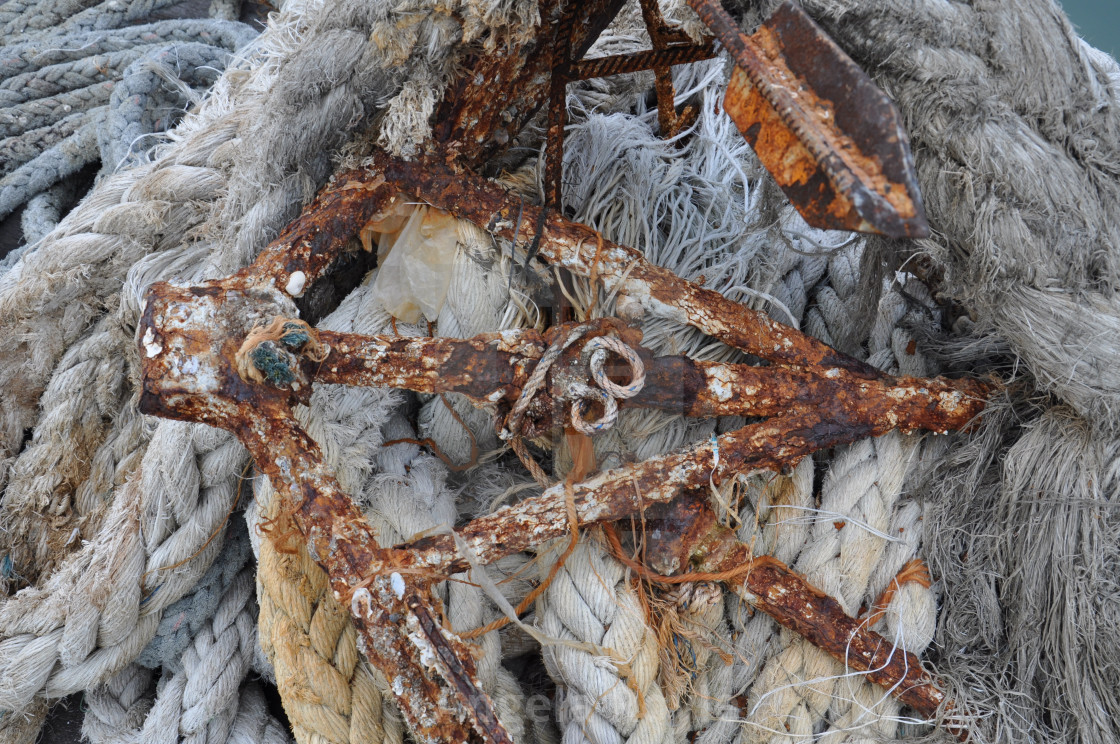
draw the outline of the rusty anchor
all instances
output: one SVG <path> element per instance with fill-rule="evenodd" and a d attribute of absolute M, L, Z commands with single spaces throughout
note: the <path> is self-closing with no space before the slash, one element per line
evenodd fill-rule
<path fill-rule="evenodd" d="M 467 340 L 377 338 L 317 332 L 294 320 L 280 323 L 280 346 L 253 361 L 260 376 L 243 375 L 244 341 L 256 329 L 296 315 L 292 297 L 323 275 L 361 221 L 417 195 L 479 225 L 500 223 L 517 201 L 493 184 L 447 165 L 445 156 L 436 152 L 411 164 L 380 153 L 366 169 L 340 174 L 295 224 L 262 253 L 255 264 L 227 278 L 185 288 L 160 283 L 150 289 L 138 333 L 143 374 L 141 409 L 146 413 L 220 426 L 235 433 L 272 481 L 343 606 L 349 607 L 368 657 L 401 690 L 397 699 L 413 732 L 422 740 L 508 740 L 486 695 L 478 687 L 467 645 L 432 619 L 440 616 L 429 589 L 435 580 L 466 567 L 452 537 L 434 536 L 400 548 L 381 547 L 345 493 L 325 468 L 316 443 L 297 425 L 290 406 L 306 401 L 315 382 L 390 385 L 428 392 L 459 392 L 489 406 L 513 399 L 548 342 L 531 331 L 490 334 Z M 672 500 L 678 493 L 749 469 L 782 469 L 814 451 L 899 428 L 962 428 L 981 411 L 989 388 L 976 381 L 896 379 L 651 264 L 632 249 L 603 240 L 589 228 L 552 213 L 543 223 L 540 258 L 579 275 L 589 276 L 597 253 L 599 279 L 656 313 L 688 322 L 716 337 L 771 361 L 771 368 L 704 364 L 679 357 L 649 358 L 650 391 L 628 402 L 701 415 L 734 411 L 776 415 L 685 451 L 591 476 L 574 487 L 575 508 L 581 526 L 636 515 L 644 504 Z M 483 563 L 511 552 L 527 549 L 567 532 L 566 495 L 559 487 L 508 509 L 479 518 L 458 532 Z M 285 374 L 274 373 L 280 351 L 292 355 Z M 617 321 L 604 322 L 604 328 L 622 329 Z M 796 616 L 796 604 L 782 611 Z M 512 238 L 512 227 L 497 230 Z"/>
<path fill-rule="evenodd" d="M 656 315 L 686 323 L 771 363 L 771 367 L 709 366 L 685 358 L 645 358 L 651 371 L 648 393 L 628 403 L 705 416 L 724 410 L 752 410 L 772 417 L 711 442 L 622 469 L 593 475 L 573 487 L 579 524 L 587 525 L 638 514 L 634 478 L 647 485 L 641 499 L 667 501 L 696 484 L 752 468 L 782 468 L 816 449 L 899 428 L 960 429 L 982 410 L 988 387 L 975 381 L 899 380 L 652 264 L 630 247 L 615 244 L 557 212 L 526 205 L 474 173 L 502 150 L 547 100 L 554 109 L 568 81 L 646 68 L 656 72 L 660 128 L 668 135 L 688 125 L 689 111 L 675 112 L 669 67 L 713 55 L 712 39 L 693 45 L 663 23 L 654 0 L 642 4 L 655 49 L 623 58 L 580 58 L 621 8 L 621 0 L 541 1 L 542 33 L 529 42 L 463 62 L 468 71 L 452 86 L 436 113 L 432 146 L 412 163 L 377 152 L 365 168 L 337 174 L 310 206 L 246 270 L 195 287 L 152 286 L 138 331 L 143 380 L 141 407 L 145 413 L 220 426 L 236 434 L 270 480 L 358 629 L 364 654 L 389 678 L 406 721 L 418 741 L 510 741 L 476 677 L 468 645 L 442 625 L 430 586 L 463 563 L 450 536 L 436 536 L 395 548 L 381 545 L 324 465 L 318 447 L 292 416 L 292 404 L 307 400 L 315 383 L 384 384 L 416 390 L 452 390 L 491 406 L 509 403 L 550 343 L 529 333 L 460 340 L 343 337 L 300 326 L 293 300 L 321 279 L 344 254 L 348 239 L 399 200 L 421 199 L 524 245 L 536 234 L 540 260 L 616 289 Z M 750 38 L 718 17 L 719 5 L 700 0 L 694 4 L 751 82 L 728 90 L 728 109 L 750 100 L 759 124 L 737 122 L 760 148 L 788 154 L 769 158 L 801 164 L 793 175 L 776 176 L 813 225 L 878 230 L 890 235 L 919 235 L 924 225 L 906 144 L 895 117 L 870 122 L 860 137 L 849 131 L 816 132 L 822 112 L 839 111 L 840 102 L 789 93 L 812 77 L 795 37 L 808 32 L 806 48 L 818 50 L 823 33 L 796 26 L 804 13 L 789 3 L 786 25 L 773 23 Z M 478 518 L 459 532 L 483 562 L 567 533 L 566 494 L 553 489 L 510 510 Z M 238 352 L 252 331 L 278 318 L 293 321 L 286 336 L 239 373 Z M 549 206 L 559 205 L 563 110 L 550 117 L 548 150 Z M 794 617 L 807 609 L 795 603 L 762 610 Z M 739 56 L 736 44 L 755 51 L 757 70 Z M 938 700 L 935 680 L 923 679 L 930 701 Z M 865 76 L 855 89 L 874 88 Z"/>

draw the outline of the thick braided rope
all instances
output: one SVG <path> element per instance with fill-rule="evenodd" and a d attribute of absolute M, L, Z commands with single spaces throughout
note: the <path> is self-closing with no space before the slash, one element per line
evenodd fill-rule
<path fill-rule="evenodd" d="M 5 175 L 38 156 L 39 154 L 75 133 L 85 121 L 86 117 L 83 113 L 76 113 L 71 115 L 57 118 L 54 122 L 36 129 L 29 129 L 15 136 L 10 137 L 0 142 L 0 175 Z"/>
<path fill-rule="evenodd" d="M 543 650 L 546 667 L 558 686 L 561 694 L 557 716 L 565 742 L 673 742 L 668 707 L 658 684 L 659 650 L 656 634 L 646 624 L 645 616 L 627 570 L 596 546 L 583 542 L 568 559 L 538 603 L 541 630 L 551 638 L 589 643 L 603 649 L 603 657 L 565 643 L 550 645 Z"/>
<path fill-rule="evenodd" d="M 255 480 L 255 502 L 250 522 L 260 538 L 257 584 L 260 606 L 261 645 L 271 664 L 295 738 L 302 744 L 346 744 L 351 741 L 400 742 L 404 730 L 383 682 L 357 650 L 357 636 L 347 611 L 333 597 L 325 574 L 295 537 L 285 534 L 278 500 L 265 477 Z M 399 395 L 386 390 L 326 386 L 315 389 L 311 406 L 303 413 L 302 422 L 321 447 L 328 464 L 335 468 L 342 488 L 353 493 L 370 472 L 369 458 L 381 443 L 381 427 L 399 401 Z M 387 330 L 388 318 L 381 314 L 381 323 L 371 328 L 368 310 L 373 298 L 367 283 L 348 296 L 339 308 L 324 320 L 321 327 L 337 331 L 371 333 Z"/>
<path fill-rule="evenodd" d="M 116 468 L 112 458 L 96 457 L 116 416 L 126 405 L 129 394 L 127 388 L 128 360 L 111 352 L 129 342 L 114 319 L 105 317 L 91 335 L 67 350 L 40 401 L 43 412 L 30 442 L 13 464 L 4 496 L 4 509 L 0 516 L 0 551 L 10 563 L 12 575 L 3 577 L 4 584 L 14 580 L 36 585 L 41 576 L 48 576 L 79 539 L 83 526 L 86 534 L 93 534 L 105 505 L 101 494 L 86 485 L 112 483 Z M 125 411 L 117 421 L 121 430 L 135 434 L 136 415 Z M 43 520 L 43 513 L 51 515 L 51 520 Z"/>
<path fill-rule="evenodd" d="M 37 99 L 78 89 L 115 77 L 147 50 L 144 46 L 59 63 L 43 69 L 14 75 L 0 82 L 0 104 L 9 107 Z"/>
<path fill-rule="evenodd" d="M 121 28 L 80 32 L 66 35 L 67 46 L 57 46 L 58 30 L 51 29 L 38 36 L 24 41 L 6 40 L 3 57 L 0 61 L 0 80 L 6 80 L 16 75 L 38 71 L 50 66 L 147 45 L 176 42 L 197 41 L 225 48 L 239 48 L 244 42 L 245 30 L 242 24 L 238 24 L 191 19 L 173 19 Z M 10 120 L 0 119 L 6 125 L 11 125 Z M 14 4 L 10 0 L 2 8 Z"/>
<path fill-rule="evenodd" d="M 86 31 L 113 29 L 148 18 L 154 11 L 173 4 L 173 0 L 106 0 L 97 5 L 86 0 L 63 0 L 59 3 L 34 4 L 18 17 L 11 20 L 0 32 L 4 37 L 14 41 L 24 41 L 41 35 L 46 29 L 51 29 L 56 33 L 78 33 Z"/>
<path fill-rule="evenodd" d="M 444 464 L 435 457 L 421 454 L 415 445 L 399 444 L 384 448 L 374 457 L 375 469 L 359 492 L 364 514 L 386 543 L 400 541 L 421 531 L 452 524 L 456 511 L 455 499 L 446 482 L 447 473 Z M 500 666 L 501 644 L 496 631 L 474 640 L 481 652 L 476 665 L 483 688 L 494 700 L 499 719 L 516 740 L 526 729 L 524 696 L 516 680 Z M 468 630 L 477 621 L 479 626 L 487 624 L 500 613 L 477 587 L 467 586 L 452 590 L 450 582 L 442 598 L 452 615 L 455 630 Z M 398 413 L 385 425 L 385 439 L 409 438 L 414 434 L 408 421 Z M 518 583 L 500 585 L 500 589 L 519 593 L 506 594 L 506 601 L 517 603 L 521 598 Z M 486 570 L 501 570 L 501 563 Z M 471 580 L 466 575 L 455 577 L 461 580 Z"/>
<path fill-rule="evenodd" d="M 807 2 L 825 26 L 896 98 L 909 126 L 928 212 L 940 238 L 917 246 L 948 269 L 946 291 L 961 299 L 978 323 L 959 326 L 972 337 L 942 344 L 951 363 L 998 364 L 1028 389 L 992 411 L 973 439 L 950 453 L 926 490 L 935 508 L 927 520 L 935 574 L 946 583 L 939 627 L 940 672 L 993 717 L 976 723 L 992 739 L 1103 742 L 1117 738 L 1116 673 L 1109 660 L 1120 654 L 1120 641 L 1097 620 L 1118 617 L 1120 609 L 1100 567 L 1116 562 L 1114 500 L 1120 348 L 1114 341 L 1120 328 L 1117 216 L 1120 211 L 1120 117 L 1117 63 L 1078 40 L 1055 2 L 1024 0 L 1013 3 L 877 4 L 874 18 L 852 3 Z M 1031 388 L 1048 393 L 1037 408 L 1022 405 Z M 1062 597 L 1058 613 L 1041 597 Z"/>
<path fill-rule="evenodd" d="M 83 730 L 92 740 L 94 731 L 102 742 L 120 741 L 132 737 L 148 742 L 177 740 L 223 744 L 230 738 L 240 702 L 239 688 L 253 658 L 257 644 L 256 605 L 253 596 L 253 567 L 244 565 L 249 552 L 247 534 L 243 526 L 230 532 L 230 539 L 219 560 L 230 558 L 243 566 L 232 576 L 201 623 L 195 625 L 185 618 L 178 619 L 191 627 L 186 646 L 174 649 L 171 666 L 166 666 L 154 701 L 149 701 L 150 709 L 143 717 L 131 712 L 140 702 L 127 703 L 121 695 L 135 696 L 133 685 L 117 693 L 112 682 L 89 692 Z M 117 675 L 135 678 L 134 665 Z M 132 713 L 122 722 L 116 712 L 121 708 Z M 195 611 L 208 602 L 208 597 L 195 604 Z"/>
<path fill-rule="evenodd" d="M 245 604 L 240 587 L 232 588 L 248 564 L 252 569 L 250 558 L 252 554 L 247 529 L 239 515 L 233 515 L 227 530 L 222 551 L 208 570 L 183 598 L 169 606 L 163 613 L 157 633 L 137 658 L 136 663 L 151 670 L 163 668 L 171 672 L 178 672 L 183 669 L 181 658 L 186 647 L 192 643 L 206 623 L 210 621 L 221 603 L 227 603 L 226 594 Z"/>
<path fill-rule="evenodd" d="M 917 438 L 894 433 L 852 445 L 834 459 L 822 487 L 819 514 L 793 567 L 840 602 L 853 615 L 889 584 L 891 574 L 912 557 L 921 529 L 917 507 L 899 501 L 905 479 L 917 462 Z M 869 689 L 855 695 L 862 683 L 838 677 L 844 668 L 808 642 L 796 640 L 763 667 L 749 693 L 743 735 L 753 741 L 791 741 L 813 735 L 827 715 L 832 722 L 831 739 L 865 735 L 868 728 L 886 736 L 894 735 L 897 706 L 885 694 Z M 914 373 L 926 372 L 917 356 L 906 352 L 908 338 L 904 333 L 892 332 L 907 311 L 906 300 L 897 294 L 887 294 L 880 304 L 880 312 L 870 338 L 873 363 Z M 910 602 L 904 625 L 893 640 L 910 651 L 920 651 L 932 638 L 934 606 L 931 594 L 909 587 L 892 602 L 892 617 L 898 618 L 904 602 Z M 853 713 L 852 699 L 877 702 Z M 834 271 L 832 286 L 855 286 Z M 833 323 L 846 323 L 847 313 L 833 319 Z M 878 577 L 879 585 L 872 584 L 873 576 Z"/>
<path fill-rule="evenodd" d="M 151 685 L 150 671 L 131 664 L 102 686 L 86 695 L 87 714 L 83 722 L 82 734 L 94 744 L 116 744 L 123 741 L 151 744 L 172 744 L 184 740 L 206 740 L 207 731 L 203 730 L 201 736 L 180 737 L 179 721 L 164 714 L 158 701 L 153 707 L 153 700 L 145 694 Z M 222 720 L 222 729 L 228 732 L 223 740 L 243 744 L 285 744 L 290 738 L 285 728 L 268 713 L 268 704 L 258 684 L 250 682 L 243 685 L 238 693 L 233 696 L 235 717 L 228 721 Z M 159 691 L 164 699 L 181 698 L 184 692 L 180 678 L 176 676 L 162 684 Z"/>
<path fill-rule="evenodd" d="M 189 97 L 177 85 L 187 84 L 202 88 L 208 87 L 224 67 L 231 51 L 196 42 L 185 42 L 179 44 L 129 50 L 143 52 L 124 69 L 115 83 L 106 106 L 68 116 L 53 127 L 26 133 L 20 137 L 4 140 L 13 148 L 23 148 L 7 167 L 18 165 L 0 180 L 0 215 L 6 215 L 31 197 L 100 158 L 106 171 L 113 171 L 144 135 L 162 131 L 171 123 L 170 117 L 189 104 Z"/>
<path fill-rule="evenodd" d="M 75 184 L 64 181 L 37 195 L 28 201 L 21 217 L 21 226 L 26 244 L 23 249 L 34 244 L 56 227 L 64 214 L 70 210 L 79 198 Z M 13 259 L 11 254 L 5 259 L 12 258 L 11 265 L 18 259 L 19 252 Z M 0 268 L 0 275 L 5 271 Z"/>
<path fill-rule="evenodd" d="M 152 675 L 150 670 L 135 664 L 130 664 L 85 696 L 84 701 L 87 707 L 87 713 L 83 719 L 82 734 L 94 744 L 106 744 L 121 740 L 123 732 L 130 732 L 141 727 L 152 707 L 152 698 L 149 692 L 152 681 Z"/>
<path fill-rule="evenodd" d="M 0 643 L 0 709 L 17 711 L 32 703 L 37 693 L 56 698 L 97 685 L 137 657 L 156 632 L 162 610 L 185 594 L 205 571 L 221 548 L 221 526 L 231 508 L 244 458 L 243 449 L 224 434 L 180 425 L 161 428 L 144 458 L 140 476 L 133 476 L 113 501 L 96 536 L 73 555 L 38 588 L 26 589 L 0 606 L 4 638 Z M 217 534 L 219 538 L 206 544 L 207 537 Z"/>

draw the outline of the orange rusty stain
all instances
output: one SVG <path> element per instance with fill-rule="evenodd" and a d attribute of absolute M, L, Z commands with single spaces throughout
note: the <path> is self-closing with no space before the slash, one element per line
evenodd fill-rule
<path fill-rule="evenodd" d="M 780 5 L 755 34 L 747 37 L 716 0 L 689 0 L 692 6 L 725 46 L 736 63 L 723 105 L 771 174 L 810 224 L 822 228 L 879 232 L 896 237 L 923 237 L 928 233 L 907 140 L 892 104 L 865 74 L 800 8 L 788 0 Z"/>

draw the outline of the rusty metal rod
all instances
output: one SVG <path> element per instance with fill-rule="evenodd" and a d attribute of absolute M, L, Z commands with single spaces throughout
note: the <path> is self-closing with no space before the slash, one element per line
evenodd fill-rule
<path fill-rule="evenodd" d="M 701 487 L 745 471 L 786 469 L 815 451 L 886 433 L 895 427 L 889 422 L 841 414 L 827 418 L 814 411 L 794 411 L 788 415 L 749 425 L 678 452 L 663 455 L 598 474 L 574 486 L 576 509 L 580 526 L 618 520 L 640 512 L 643 505 L 669 501 L 683 491 Z M 475 519 L 456 532 L 481 562 L 488 563 L 567 533 L 565 485 L 561 483 L 546 489 L 541 496 L 524 500 Z M 450 574 L 470 568 L 450 535 L 433 535 L 396 547 L 396 559 L 423 568 Z"/>
<path fill-rule="evenodd" d="M 247 284 L 272 284 L 293 297 L 298 297 L 327 271 L 332 262 L 341 256 L 353 237 L 380 212 L 392 207 L 394 200 L 402 198 L 385 186 L 384 180 L 375 173 L 359 174 L 352 172 L 340 174 L 329 182 L 309 205 L 263 250 L 254 263 L 231 276 L 239 277 Z"/>
<path fill-rule="evenodd" d="M 446 646 L 454 649 L 460 664 L 450 664 L 430 655 L 431 639 L 422 644 L 416 630 L 424 616 L 437 617 L 430 590 L 432 577 L 405 570 L 393 573 L 392 553 L 379 547 L 371 528 L 325 466 L 319 447 L 294 419 L 292 402 L 309 400 L 310 385 L 297 391 L 244 381 L 234 365 L 245 334 L 291 307 L 274 287 L 257 284 L 241 274 L 186 289 L 159 282 L 150 289 L 140 324 L 140 356 L 142 372 L 141 412 L 208 424 L 232 431 L 247 448 L 283 500 L 282 513 L 290 515 L 307 541 L 310 556 L 327 572 L 334 595 L 352 613 L 364 654 L 389 680 L 408 725 L 418 740 L 428 742 L 479 740 L 509 742 L 508 734 L 491 727 L 492 705 L 479 687 L 470 652 L 458 638 L 441 630 Z"/>
<path fill-rule="evenodd" d="M 919 658 L 866 627 L 866 622 L 851 617 L 844 612 L 839 602 L 811 584 L 780 561 L 769 558 L 755 562 L 754 568 L 740 579 L 729 582 L 749 604 L 762 611 L 851 669 L 865 674 L 867 679 L 881 687 L 926 718 L 934 719 L 947 699 L 940 685 L 922 665 Z M 699 563 L 698 570 L 717 572 L 736 566 L 749 559 L 750 547 L 737 541 L 720 562 L 708 561 Z"/>
<path fill-rule="evenodd" d="M 661 50 L 657 49 L 627 54 L 613 55 L 582 60 L 576 64 L 573 73 L 573 79 L 583 80 L 655 69 L 659 66 L 673 66 L 711 59 L 717 55 L 713 44 L 709 41 L 704 43 L 684 46 L 671 46 Z"/>
<path fill-rule="evenodd" d="M 682 415 L 707 418 L 732 415 L 769 417 L 812 408 L 822 415 L 857 413 L 908 431 L 923 429 L 941 433 L 965 427 L 982 409 L 989 389 L 980 381 L 889 377 L 874 380 L 819 376 L 800 368 L 762 367 L 745 364 L 696 361 L 684 356 L 654 357 L 648 349 L 635 348 L 645 365 L 645 384 L 637 395 L 622 404 L 627 406 L 659 409 Z M 317 338 L 331 350 L 322 362 L 306 362 L 309 377 L 316 382 L 398 388 L 423 393 L 461 393 L 481 406 L 515 398 L 547 344 L 534 330 L 512 330 L 500 333 L 482 334 L 469 339 L 373 336 L 320 331 Z M 563 355 L 565 359 L 578 359 L 583 343 L 578 341 Z M 608 372 L 624 378 L 623 365 L 607 366 Z M 564 397 L 564 390 L 553 389 L 553 397 Z"/>
<path fill-rule="evenodd" d="M 699 490 L 684 495 L 670 503 L 656 505 L 646 512 L 645 544 L 642 553 L 644 564 L 653 568 L 670 567 L 673 573 L 682 572 L 721 576 L 718 580 L 739 593 L 746 601 L 853 670 L 858 671 L 927 718 L 935 718 L 947 704 L 942 686 L 924 669 L 918 657 L 903 650 L 870 628 L 869 622 L 848 616 L 838 602 L 774 557 L 753 555 L 751 546 L 740 541 L 734 531 L 720 524 L 710 505 L 710 497 Z"/>
<path fill-rule="evenodd" d="M 718 293 L 700 287 L 650 262 L 638 250 L 602 239 L 602 250 L 597 249 L 601 236 L 590 228 L 550 211 L 545 221 L 538 254 L 542 260 L 585 277 L 591 276 L 593 263 L 598 277 L 607 291 L 617 290 L 638 301 L 650 313 L 694 327 L 734 347 L 780 364 L 818 368 L 822 374 L 835 369 L 839 375 L 873 380 L 884 376 L 882 372 Z M 408 162 L 383 154 L 376 155 L 368 178 L 384 178 L 391 186 L 507 238 L 514 239 L 518 212 L 522 212 L 521 228 L 516 237 L 520 244 L 532 239 L 534 226 L 540 223 L 540 208 L 526 204 L 496 184 L 448 164 L 446 157 L 437 151 Z"/>
<path fill-rule="evenodd" d="M 562 15 L 574 9 L 576 16 L 567 45 L 572 58 L 580 58 L 615 17 L 624 4 L 624 0 L 586 0 L 576 3 L 541 0 L 539 7 L 542 31 L 530 42 L 480 57 L 448 92 L 432 119 L 434 126 L 433 139 L 438 142 L 462 144 L 461 157 L 470 167 L 480 167 L 511 144 L 550 96 L 553 61 L 558 46 L 557 29 Z"/>
<path fill-rule="evenodd" d="M 405 389 L 420 393 L 460 393 L 479 405 L 494 403 L 519 389 L 546 348 L 540 334 L 532 330 L 518 330 L 501 333 L 481 334 L 470 339 L 386 336 L 366 336 L 325 331 L 318 332 L 318 341 L 329 346 L 330 352 L 322 362 L 305 361 L 308 377 L 322 383 Z"/>

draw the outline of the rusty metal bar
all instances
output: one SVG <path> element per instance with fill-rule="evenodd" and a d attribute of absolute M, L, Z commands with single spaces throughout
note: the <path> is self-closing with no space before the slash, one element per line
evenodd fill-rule
<path fill-rule="evenodd" d="M 332 262 L 338 258 L 353 237 L 382 211 L 391 209 L 398 197 L 375 173 L 372 177 L 352 178 L 342 174 L 330 181 L 313 201 L 262 252 L 254 263 L 234 275 L 248 284 L 270 282 L 290 296 L 298 297 L 327 271 Z"/>
<path fill-rule="evenodd" d="M 655 505 L 646 514 L 644 561 L 659 573 L 668 566 L 671 572 L 685 571 L 698 574 L 727 575 L 719 580 L 740 593 L 746 601 L 853 670 L 864 673 L 869 681 L 877 684 L 930 720 L 951 707 L 939 682 L 925 670 L 918 657 L 898 647 L 869 628 L 869 622 L 848 616 L 839 603 L 781 562 L 769 556 L 754 556 L 750 546 L 739 541 L 734 532 L 718 522 L 705 493 L 691 492 L 668 504 Z M 951 728 L 952 733 L 962 735 L 963 729 Z"/>
<path fill-rule="evenodd" d="M 660 10 L 657 0 L 640 0 L 640 6 L 647 31 L 651 39 L 654 51 L 658 53 L 653 66 L 658 109 L 659 129 L 662 137 L 674 137 L 680 132 L 691 112 L 679 117 L 675 107 L 675 93 L 668 53 L 673 44 L 685 43 L 689 40 L 683 32 L 670 28 L 665 22 Z"/>
<path fill-rule="evenodd" d="M 641 506 L 670 501 L 681 492 L 719 482 L 737 473 L 758 470 L 780 470 L 791 467 L 810 453 L 885 433 L 895 428 L 892 423 L 849 411 L 826 415 L 811 411 L 796 411 L 733 431 L 683 450 L 598 474 L 574 486 L 575 503 L 580 526 L 618 520 L 640 512 Z M 541 496 L 525 500 L 471 521 L 456 533 L 484 564 L 503 556 L 531 548 L 542 541 L 567 534 L 565 485 L 560 483 L 546 490 Z M 399 547 L 398 559 L 426 569 L 454 572 L 470 568 L 450 535 L 433 535 Z"/>
<path fill-rule="evenodd" d="M 588 0 L 579 3 L 544 0 L 539 9 L 542 20 L 541 32 L 532 42 L 479 58 L 450 90 L 433 118 L 435 142 L 458 143 L 463 163 L 478 168 L 505 149 L 529 122 L 549 97 L 554 55 L 558 43 L 556 29 L 564 12 L 574 9 L 575 21 L 569 39 L 570 54 L 577 58 L 581 57 L 624 5 L 624 0 Z"/>
<path fill-rule="evenodd" d="M 850 410 L 906 431 L 925 430 L 940 432 L 965 428 L 982 409 L 989 388 L 980 381 L 894 377 L 870 380 L 820 376 L 801 368 L 761 367 L 745 364 L 696 361 L 684 356 L 654 357 L 649 350 L 634 345 L 645 366 L 645 384 L 637 394 L 621 405 L 662 410 L 692 417 L 744 416 L 767 417 L 812 409 L 822 416 L 845 416 Z M 470 339 L 376 336 L 315 331 L 319 343 L 330 349 L 322 360 L 301 360 L 306 376 L 298 379 L 301 385 L 310 382 L 398 388 L 421 393 L 460 393 L 480 405 L 513 401 L 547 346 L 546 340 L 532 329 L 481 334 Z M 564 351 L 562 369 L 573 370 L 590 334 Z M 625 380 L 625 364 L 607 364 L 608 374 Z M 574 323 L 555 327 L 550 335 L 562 337 Z M 554 398 L 562 395 L 549 374 L 549 387 Z M 621 321 L 602 319 L 604 332 Z"/>
<path fill-rule="evenodd" d="M 559 21 L 554 35 L 546 137 L 544 187 L 545 205 L 557 210 L 562 209 L 563 147 L 567 122 L 566 88 L 572 77 L 572 38 L 578 7 L 578 3 L 568 3 Z"/>
<path fill-rule="evenodd" d="M 392 551 L 381 550 L 369 525 L 326 468 L 318 446 L 296 422 L 290 405 L 309 401 L 310 385 L 283 389 L 244 380 L 235 368 L 242 340 L 254 327 L 268 325 L 272 318 L 291 314 L 295 310 L 287 296 L 269 281 L 254 283 L 241 274 L 186 289 L 160 282 L 150 289 L 140 324 L 142 387 L 139 408 L 147 414 L 210 424 L 234 432 L 270 480 L 307 542 L 310 555 L 327 571 L 334 595 L 351 610 L 365 654 L 390 682 L 410 728 L 419 740 L 428 742 L 463 741 L 484 737 L 486 741 L 508 741 L 508 735 L 492 726 L 492 705 L 479 686 L 469 651 L 459 639 L 441 628 L 428 629 L 423 644 L 414 630 L 432 616 L 431 577 L 382 570 L 392 566 Z M 432 633 L 440 633 L 444 645 L 453 649 L 461 664 L 431 663 Z"/>
<path fill-rule="evenodd" d="M 690 4 L 737 64 L 723 105 L 770 172 L 810 224 L 827 229 L 844 229 L 883 233 L 893 237 L 926 237 L 928 230 L 905 130 L 892 103 L 865 73 L 791 0 L 784 0 L 754 35 L 747 36 L 718 0 L 688 0 Z"/>
<path fill-rule="evenodd" d="M 655 69 L 659 65 L 673 66 L 707 60 L 716 56 L 715 46 L 711 41 L 700 44 L 682 45 L 627 54 L 614 55 L 581 60 L 575 66 L 573 73 L 573 80 L 583 80 Z"/>
<path fill-rule="evenodd" d="M 460 393 L 479 405 L 491 404 L 515 394 L 522 387 L 534 364 L 547 347 L 538 332 L 531 330 L 482 334 L 466 340 L 446 338 L 419 338 L 384 336 L 365 336 L 322 331 L 318 334 L 320 342 L 329 346 L 331 352 L 321 363 L 306 362 L 307 373 L 317 382 L 405 389 L 421 393 Z"/>
<path fill-rule="evenodd" d="M 630 296 L 651 313 L 696 328 L 732 346 L 779 364 L 817 368 L 823 373 L 866 379 L 882 378 L 884 373 L 751 309 L 683 279 L 664 268 L 651 264 L 638 250 L 607 241 L 592 229 L 553 212 L 547 215 L 538 250 L 540 259 L 584 277 L 590 276 L 593 264 L 605 289 Z M 454 168 L 438 151 L 408 162 L 383 154 L 376 156 L 370 172 L 404 193 L 418 197 L 505 238 L 514 239 L 518 212 L 523 216 L 516 237 L 519 242 L 532 239 L 531 231 L 540 221 L 540 208 L 525 204 L 499 186 L 462 169 Z M 371 178 L 369 174 L 354 173 L 354 179 Z"/>

